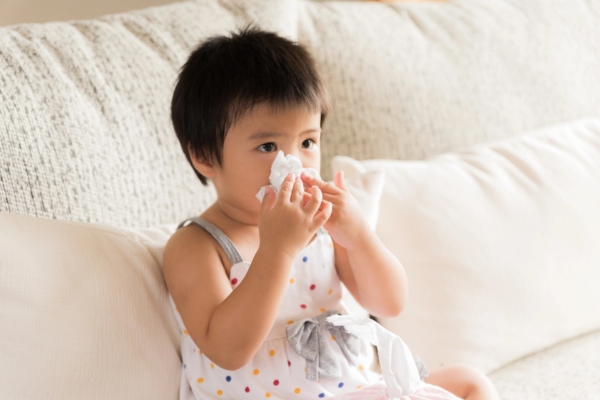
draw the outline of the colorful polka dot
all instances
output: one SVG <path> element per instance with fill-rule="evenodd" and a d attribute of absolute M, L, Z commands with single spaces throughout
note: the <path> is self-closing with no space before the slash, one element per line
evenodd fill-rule
<path fill-rule="evenodd" d="M 232 380 L 231 376 L 226 376 L 226 378 L 225 378 L 227 382 L 230 382 Z"/>
<path fill-rule="evenodd" d="M 358 368 L 358 369 L 362 371 L 364 368 L 361 364 Z"/>
<path fill-rule="evenodd" d="M 260 373 L 259 369 L 254 369 L 253 372 L 254 375 L 258 375 Z"/>
<path fill-rule="evenodd" d="M 295 394 L 300 394 L 301 390 L 300 388 L 296 388 L 294 391 Z"/>
<path fill-rule="evenodd" d="M 313 284 L 310 286 L 310 290 L 315 290 L 316 286 L 317 285 Z"/>
<path fill-rule="evenodd" d="M 279 379 L 278 381 L 277 379 L 273 381 L 273 385 L 278 386 L 280 382 L 279 383 Z"/>
<path fill-rule="evenodd" d="M 224 393 L 223 392 L 222 390 L 217 390 L 217 395 L 220 396 Z"/>
<path fill-rule="evenodd" d="M 204 382 L 204 378 L 200 377 L 202 378 L 198 378 L 197 381 L 198 384 L 202 384 Z"/>
<path fill-rule="evenodd" d="M 289 280 L 290 284 L 292 284 L 296 281 L 294 280 L 296 279 L 292 278 Z"/>
<path fill-rule="evenodd" d="M 338 388 L 342 388 L 344 385 L 343 381 L 342 383 L 341 381 L 338 385 Z"/>
<path fill-rule="evenodd" d="M 274 356 L 276 354 L 275 350 L 270 350 L 269 354 L 270 356 Z"/>
<path fill-rule="evenodd" d="M 288 359 L 287 363 L 288 361 L 288 367 L 292 366 L 291 365 L 291 363 Z"/>
<path fill-rule="evenodd" d="M 215 367 L 213 363 L 210 364 L 211 369 L 215 369 L 213 368 Z"/>
<path fill-rule="evenodd" d="M 321 393 L 317 396 L 320 398 L 324 398 L 325 396 L 325 394 L 323 393 Z"/>
<path fill-rule="evenodd" d="M 325 308 L 321 308 L 320 311 L 322 313 L 323 313 L 327 310 Z"/>
<path fill-rule="evenodd" d="M 183 333 L 187 336 L 189 336 L 189 332 L 187 330 L 183 330 Z"/>
<path fill-rule="evenodd" d="M 266 398 L 270 398 L 271 396 L 272 395 L 268 392 L 266 392 L 265 395 Z"/>
<path fill-rule="evenodd" d="M 331 339 L 332 340 L 336 341 L 335 340 L 335 338 L 332 334 Z"/>
<path fill-rule="evenodd" d="M 246 393 L 249 393 L 250 392 L 250 388 L 248 387 L 246 387 L 245 390 Z"/>
<path fill-rule="evenodd" d="M 302 260 L 302 261 L 306 263 L 308 261 L 308 257 L 306 256 L 304 256 Z"/>
<path fill-rule="evenodd" d="M 333 289 L 329 289 L 328 294 L 329 295 L 331 295 L 333 291 Z"/>
<path fill-rule="evenodd" d="M 238 279 L 237 278 L 233 278 L 231 281 L 232 285 L 236 285 L 238 283 Z"/>
<path fill-rule="evenodd" d="M 291 320 L 286 323 L 289 325 L 290 325 L 294 323 L 294 322 L 295 321 Z"/>
<path fill-rule="evenodd" d="M 306 304 L 302 304 L 299 306 L 303 309 L 306 309 L 307 308 Z"/>
<path fill-rule="evenodd" d="M 357 389 L 361 389 L 362 387 L 363 386 L 359 385 L 355 388 Z"/>

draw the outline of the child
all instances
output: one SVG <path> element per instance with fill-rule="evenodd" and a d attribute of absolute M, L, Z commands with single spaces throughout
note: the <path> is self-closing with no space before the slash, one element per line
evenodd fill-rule
<path fill-rule="evenodd" d="M 401 264 L 380 242 L 349 193 L 341 173 L 329 184 L 316 177 L 287 175 L 278 194 L 267 188 L 262 204 L 255 197 L 260 188 L 268 184 L 271 165 L 278 151 L 298 157 L 304 167 L 320 170 L 321 128 L 329 106 L 326 93 L 309 54 L 299 45 L 273 34 L 248 27 L 228 37 L 212 37 L 195 50 L 182 69 L 172 98 L 172 121 L 185 155 L 204 185 L 211 179 L 218 199 L 199 217 L 184 221 L 169 241 L 164 252 L 164 273 L 182 335 L 182 355 L 184 366 L 180 398 L 231 398 L 314 399 L 330 397 L 372 385 L 381 377 L 369 369 L 373 358 L 370 346 L 363 342 L 354 347 L 343 333 L 329 333 L 325 316 L 344 311 L 341 301 L 341 282 L 363 307 L 375 316 L 395 316 L 403 309 L 407 294 L 406 276 Z M 486 377 L 467 367 L 449 367 L 432 373 L 427 380 L 467 399 L 494 399 L 494 390 Z M 308 344 L 311 335 L 329 340 Z"/>

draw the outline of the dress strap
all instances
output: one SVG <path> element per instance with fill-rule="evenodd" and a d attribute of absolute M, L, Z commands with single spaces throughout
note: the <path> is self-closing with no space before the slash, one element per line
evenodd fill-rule
<path fill-rule="evenodd" d="M 218 228 L 201 217 L 194 217 L 185 220 L 178 225 L 177 230 L 192 223 L 196 224 L 201 227 L 215 239 L 223 249 L 232 265 L 242 262 L 244 260 L 235 246 L 229 238 Z"/>

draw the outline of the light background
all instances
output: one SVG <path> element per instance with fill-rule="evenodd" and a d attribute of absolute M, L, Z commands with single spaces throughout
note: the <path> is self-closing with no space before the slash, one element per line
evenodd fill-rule
<path fill-rule="evenodd" d="M 22 23 L 33 23 L 79 19 L 85 19 L 94 18 L 103 15 L 123 12 L 136 9 L 176 2 L 175 0 L 0 0 L 0 26 L 3 26 Z"/>

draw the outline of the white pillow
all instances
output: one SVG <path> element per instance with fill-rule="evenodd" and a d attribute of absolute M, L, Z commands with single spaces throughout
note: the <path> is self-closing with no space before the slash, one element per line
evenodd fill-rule
<path fill-rule="evenodd" d="M 161 268 L 164 245 L 174 230 L 174 226 L 140 230 L 113 228 L 105 225 L 49 220 L 0 212 L 0 397 L 9 399 L 177 399 L 181 372 L 179 352 L 179 335 L 169 303 Z"/>
<path fill-rule="evenodd" d="M 371 228 L 375 229 L 377 222 L 379 211 L 379 205 L 383 189 L 384 179 L 384 174 L 380 171 L 371 171 L 360 174 L 350 170 L 344 173 L 344 181 L 353 197 L 357 200 L 361 209 Z M 368 317 L 369 313 L 355 300 L 345 286 L 342 287 L 344 304 L 351 315 L 364 317 Z"/>
<path fill-rule="evenodd" d="M 385 171 L 385 180 L 376 232 L 385 244 L 403 263 L 409 278 L 409 302 L 400 317 L 380 320 L 383 325 L 402 336 L 414 353 L 420 355 L 431 368 L 452 363 L 469 363 L 489 372 L 511 361 L 569 338 L 600 328 L 600 297 L 598 290 L 600 279 L 600 120 L 582 120 L 533 132 L 492 144 L 476 146 L 462 152 L 446 154 L 424 161 L 369 160 L 360 162 L 346 157 L 335 157 L 333 169 L 355 174 L 374 170 Z"/>

